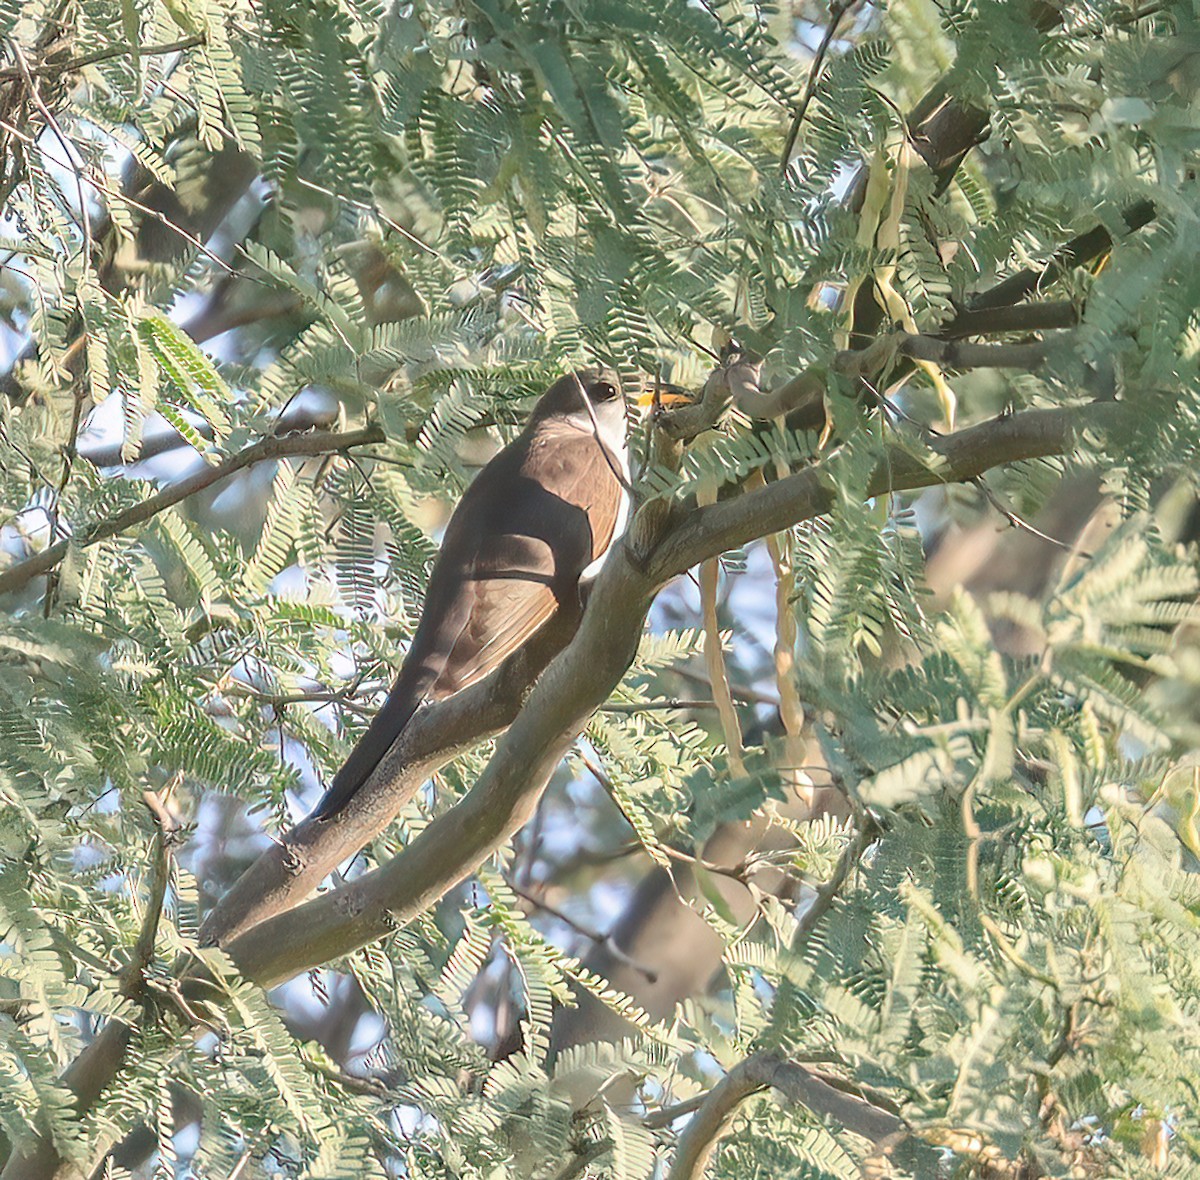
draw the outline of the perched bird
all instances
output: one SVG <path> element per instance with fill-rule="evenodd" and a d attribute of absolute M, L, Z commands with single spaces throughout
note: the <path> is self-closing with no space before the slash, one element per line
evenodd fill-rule
<path fill-rule="evenodd" d="M 370 775 L 423 702 L 445 698 L 483 678 L 538 631 L 563 607 L 577 609 L 581 583 L 593 577 L 626 524 L 630 503 L 625 401 L 616 374 L 581 370 L 559 379 L 537 402 L 522 433 L 482 467 L 451 516 L 433 568 L 420 620 L 400 672 L 383 705 L 312 814 L 324 818 L 339 812 Z"/>

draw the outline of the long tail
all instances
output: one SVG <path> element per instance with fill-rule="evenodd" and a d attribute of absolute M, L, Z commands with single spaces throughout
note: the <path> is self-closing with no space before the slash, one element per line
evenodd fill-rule
<path fill-rule="evenodd" d="M 358 742 L 312 813 L 312 818 L 327 818 L 339 812 L 366 781 L 403 730 L 424 699 L 431 685 L 431 678 L 425 668 L 405 666 L 401 671 L 383 705 L 373 719 L 367 731 Z"/>

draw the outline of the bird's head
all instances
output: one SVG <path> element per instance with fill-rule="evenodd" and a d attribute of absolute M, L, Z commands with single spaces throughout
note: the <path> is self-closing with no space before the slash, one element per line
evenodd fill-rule
<path fill-rule="evenodd" d="M 624 413 L 625 402 L 618 373 L 605 369 L 586 369 L 568 373 L 553 384 L 539 400 L 534 409 L 532 418 L 543 418 L 553 415 L 586 413 L 585 401 L 590 404 L 593 412 Z"/>
<path fill-rule="evenodd" d="M 625 412 L 626 400 L 619 375 L 612 369 L 582 369 L 566 374 L 551 386 L 538 402 L 533 413 L 537 419 L 556 414 L 575 414 L 581 411 L 587 412 L 584 399 L 591 405 L 592 412 L 614 417 Z M 694 401 L 694 396 L 678 386 L 658 384 L 655 388 L 629 399 L 638 407 L 661 406 L 669 408 Z"/>

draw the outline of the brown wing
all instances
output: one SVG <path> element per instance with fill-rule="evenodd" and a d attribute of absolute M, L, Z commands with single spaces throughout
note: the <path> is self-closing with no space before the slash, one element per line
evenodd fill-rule
<path fill-rule="evenodd" d="M 591 435 L 545 423 L 534 434 L 522 436 L 493 459 L 471 485 L 449 523 L 431 578 L 421 619 L 403 667 L 387 699 L 314 812 L 318 816 L 335 815 L 366 780 L 423 700 L 447 696 L 484 677 L 548 621 L 563 600 L 578 593 L 579 573 L 611 544 L 623 497 L 616 465 Z"/>
<path fill-rule="evenodd" d="M 548 585 L 529 580 L 486 577 L 473 583 L 475 594 L 467 620 L 448 653 L 445 665 L 434 684 L 431 696 L 438 698 L 450 695 L 481 679 L 516 650 L 551 618 L 558 606 L 558 600 Z"/>
<path fill-rule="evenodd" d="M 478 519 L 484 498 L 505 490 L 507 503 L 491 500 L 486 513 L 492 526 L 480 529 L 470 570 L 462 568 L 456 630 L 430 695 L 449 695 L 486 676 L 548 621 L 566 595 L 576 595 L 579 575 L 588 564 L 606 551 L 612 540 L 623 496 L 616 461 L 607 456 L 593 436 L 565 427 L 549 424 L 528 441 L 514 478 L 498 481 L 477 479 L 471 489 L 476 505 L 470 516 Z"/>

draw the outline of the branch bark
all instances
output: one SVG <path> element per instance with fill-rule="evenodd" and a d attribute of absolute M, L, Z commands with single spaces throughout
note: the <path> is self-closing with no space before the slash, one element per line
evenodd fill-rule
<path fill-rule="evenodd" d="M 1054 301 L 1019 304 L 979 310 L 967 309 L 961 311 L 951 320 L 938 327 L 938 338 L 948 340 L 971 336 L 993 335 L 1002 333 L 1029 332 L 1076 327 L 1081 319 L 1081 308 L 1068 301 Z"/>
<path fill-rule="evenodd" d="M 327 819 L 305 819 L 264 852 L 241 876 L 208 914 L 199 934 L 202 944 L 223 946 L 257 924 L 298 904 L 338 865 L 381 832 L 436 770 L 470 747 L 506 728 L 518 714 L 530 687 L 549 662 L 569 641 L 578 626 L 578 617 L 561 616 L 487 678 L 444 700 L 432 703 L 419 710 L 371 776 L 340 811 Z"/>
<path fill-rule="evenodd" d="M 867 495 L 967 481 L 1000 464 L 1066 453 L 1083 430 L 1102 430 L 1118 422 L 1123 412 L 1118 403 L 1105 402 L 1073 407 L 1029 410 L 1002 417 L 930 441 L 930 450 L 942 458 L 940 467 L 925 466 L 912 454 L 893 448 L 868 485 Z M 662 541 L 654 554 L 653 571 L 664 580 L 686 570 L 711 554 L 738 548 L 767 533 L 778 531 L 827 511 L 834 501 L 834 491 L 822 482 L 820 467 L 811 467 L 754 492 L 695 510 Z"/>
<path fill-rule="evenodd" d="M 260 462 L 293 457 L 327 454 L 360 446 L 384 442 L 386 437 L 381 427 L 372 425 L 362 429 L 343 433 L 272 436 L 245 448 L 227 459 L 166 487 L 144 501 L 113 516 L 84 527 L 73 538 L 54 543 L 40 553 L 19 562 L 0 573 L 0 594 L 21 588 L 34 578 L 47 573 L 63 561 L 72 545 L 85 547 L 118 535 L 151 519 L 156 515 L 239 471 Z"/>
<path fill-rule="evenodd" d="M 739 1106 L 751 1096 L 769 1088 L 791 1103 L 832 1118 L 851 1131 L 875 1143 L 905 1130 L 905 1123 L 900 1117 L 832 1086 L 802 1067 L 775 1054 L 765 1052 L 755 1054 L 733 1067 L 704 1099 L 680 1136 L 667 1180 L 701 1180 L 710 1156 Z"/>
<path fill-rule="evenodd" d="M 1073 268 L 1098 258 L 1112 248 L 1114 240 L 1108 229 L 1101 225 L 1092 228 L 1067 242 L 1044 266 L 1024 269 L 972 299 L 967 310 L 971 313 L 980 313 L 1014 305 L 1061 278 Z M 1153 202 L 1143 200 L 1122 211 L 1121 218 L 1128 233 L 1133 233 L 1143 228 L 1156 218 L 1157 213 Z"/>

